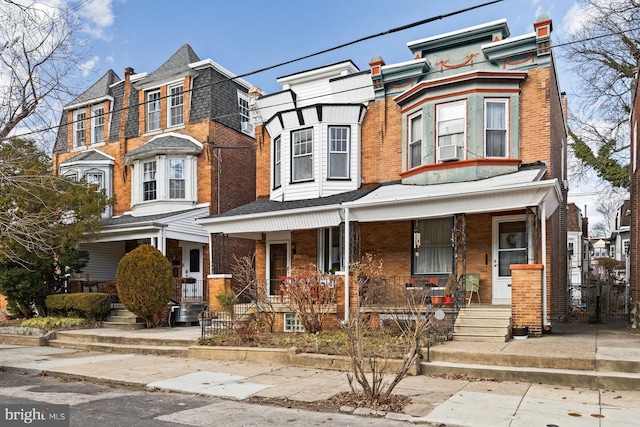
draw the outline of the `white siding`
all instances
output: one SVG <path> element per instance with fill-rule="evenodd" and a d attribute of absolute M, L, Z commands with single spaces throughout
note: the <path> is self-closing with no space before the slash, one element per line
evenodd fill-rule
<path fill-rule="evenodd" d="M 90 255 L 89 263 L 80 275 L 81 278 L 85 278 L 88 273 L 90 281 L 112 281 L 116 280 L 116 273 L 119 261 L 125 254 L 125 241 L 118 241 L 116 242 L 104 242 L 84 243 L 80 244 L 80 249 L 88 251 Z"/>

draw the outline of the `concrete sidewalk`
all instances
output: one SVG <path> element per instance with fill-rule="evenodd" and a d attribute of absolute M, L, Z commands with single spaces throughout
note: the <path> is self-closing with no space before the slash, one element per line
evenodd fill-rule
<path fill-rule="evenodd" d="M 0 364 L 4 369 L 66 377 L 83 378 L 92 381 L 132 384 L 156 389 L 241 400 L 252 396 L 303 401 L 319 401 L 349 389 L 345 372 L 262 363 L 204 360 L 192 358 L 91 352 L 64 348 L 0 345 Z M 636 426 L 640 417 L 640 391 L 624 391 L 554 386 L 525 382 L 501 381 L 474 381 L 427 376 L 412 376 L 404 379 L 396 389 L 396 393 L 410 396 L 411 402 L 401 414 L 385 414 L 389 418 L 415 423 L 445 424 L 451 426 L 539 426 L 555 425 L 564 427 L 579 426 Z M 523 353 L 542 358 L 561 353 L 570 358 L 575 357 L 576 362 L 592 359 L 629 357 L 634 360 L 638 355 L 638 334 L 621 330 L 614 333 L 601 333 L 589 338 L 575 333 L 558 334 L 551 339 L 543 338 L 506 343 L 490 348 L 482 343 L 448 343 L 433 349 L 436 353 L 445 349 L 479 355 L 492 351 L 494 355 Z M 199 327 L 138 331 L 86 330 L 81 333 L 130 334 L 140 337 L 160 337 L 190 341 L 199 338 Z"/>

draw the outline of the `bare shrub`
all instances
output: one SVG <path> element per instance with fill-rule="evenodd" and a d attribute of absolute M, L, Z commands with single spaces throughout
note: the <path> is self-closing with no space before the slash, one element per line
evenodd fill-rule
<path fill-rule="evenodd" d="M 258 324 L 263 325 L 270 332 L 274 332 L 275 316 L 275 310 L 272 302 L 267 293 L 266 286 L 260 286 L 257 279 L 255 264 L 255 255 L 238 257 L 234 254 L 231 268 L 233 276 L 243 288 L 238 293 L 239 298 L 244 296 L 255 303 L 258 316 L 257 319 Z"/>
<path fill-rule="evenodd" d="M 360 307 L 343 326 L 348 339 L 347 352 L 351 360 L 351 371 L 347 376 L 352 393 L 357 394 L 359 385 L 366 399 L 372 404 L 380 404 L 389 400 L 394 389 L 412 368 L 417 369 L 420 357 L 419 350 L 425 344 L 432 320 L 425 314 L 427 305 L 427 291 L 422 289 L 409 290 L 387 286 L 383 273 L 382 260 L 377 260 L 372 254 L 365 254 L 360 261 L 352 263 L 351 270 L 358 286 Z M 380 354 L 366 357 L 365 347 L 365 337 L 372 333 L 373 328 L 381 327 L 382 322 L 389 324 L 401 336 L 404 346 L 401 366 L 395 373 L 389 372 L 389 354 Z M 389 374 L 394 375 L 390 381 L 386 379 Z"/>
<path fill-rule="evenodd" d="M 328 315 L 332 312 L 335 307 L 336 298 L 336 290 L 334 277 L 329 274 L 318 272 L 307 276 L 293 276 L 285 285 L 287 288 L 288 300 L 287 304 L 289 308 L 297 314 L 304 328 L 307 333 L 314 333 L 321 332 Z"/>

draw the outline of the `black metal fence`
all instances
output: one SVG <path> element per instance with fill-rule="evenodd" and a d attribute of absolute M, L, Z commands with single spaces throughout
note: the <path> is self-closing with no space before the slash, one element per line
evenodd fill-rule
<path fill-rule="evenodd" d="M 614 280 L 606 281 L 598 278 L 593 280 L 588 284 L 580 287 L 579 304 L 571 307 L 571 320 L 578 322 L 601 323 L 623 323 L 629 321 L 629 294 L 628 287 L 624 280 Z"/>

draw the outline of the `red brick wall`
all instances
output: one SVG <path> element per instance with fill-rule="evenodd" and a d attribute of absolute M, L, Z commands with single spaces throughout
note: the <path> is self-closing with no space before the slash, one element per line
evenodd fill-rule
<path fill-rule="evenodd" d="M 632 300 L 636 302 L 640 300 L 640 259 L 638 255 L 640 250 L 640 165 L 636 164 L 636 168 L 635 173 L 633 161 L 635 152 L 638 146 L 638 141 L 634 139 L 634 135 L 640 132 L 640 92 L 638 89 L 640 85 L 636 80 L 635 93 L 631 121 L 631 129 L 630 133 L 631 137 L 630 192 L 631 211 L 630 242 L 630 295 Z M 639 133 L 636 137 L 640 137 Z M 636 157 L 640 157 L 636 153 Z"/>
<path fill-rule="evenodd" d="M 542 276 L 543 264 L 529 264 L 527 265 L 512 265 L 512 326 L 528 326 L 530 335 L 538 336 L 542 334 L 543 329 L 542 312 Z"/>

